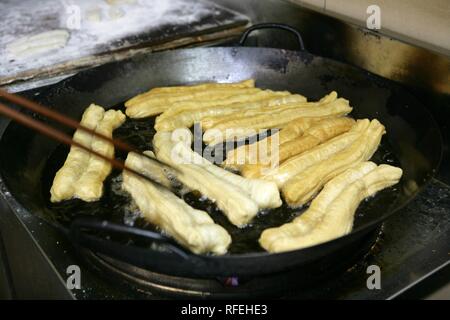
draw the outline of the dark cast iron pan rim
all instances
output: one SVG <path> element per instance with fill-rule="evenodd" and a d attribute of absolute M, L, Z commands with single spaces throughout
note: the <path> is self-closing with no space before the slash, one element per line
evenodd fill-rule
<path fill-rule="evenodd" d="M 336 241 L 367 232 L 374 229 L 387 219 L 410 203 L 431 181 L 436 169 L 440 166 L 442 159 L 442 137 L 440 132 L 438 131 L 440 149 L 438 162 L 436 168 L 430 175 L 409 198 L 393 209 L 384 214 L 379 218 L 372 221 L 371 222 L 353 229 L 351 233 L 342 237 L 317 245 L 307 248 L 278 253 L 260 252 L 255 252 L 239 254 L 228 254 L 221 256 L 216 256 L 197 254 L 186 252 L 187 258 L 202 258 L 210 260 L 233 260 L 245 258 L 262 258 L 267 257 L 282 256 L 300 252 L 306 252 L 310 250 L 315 250 L 332 244 Z M 17 212 L 25 213 L 30 216 L 36 217 L 22 205 L 8 189 L 0 172 L 0 190 L 4 198 L 12 209 Z M 268 48 L 248 48 L 250 49 L 275 53 L 280 52 L 291 54 L 295 56 L 300 52 L 291 50 Z M 358 69 L 363 72 L 386 82 L 387 80 L 364 70 L 358 67 L 353 66 L 327 58 L 320 57 L 322 59 L 334 62 L 354 69 Z M 69 236 L 69 230 L 59 224 L 45 219 L 37 215 L 39 220 L 43 221 L 60 230 L 65 234 Z M 250 31 L 263 28 L 277 27 L 281 24 L 264 24 L 260 26 L 258 25 L 251 27 Z M 179 52 L 183 51 L 208 50 L 221 49 L 221 47 L 205 48 L 184 49 L 172 50 Z M 426 113 L 435 128 L 439 127 L 429 111 L 425 107 L 420 111 Z M 302 50 L 300 54 L 308 56 L 318 57 Z M 78 75 L 62 81 L 58 84 L 60 85 L 70 81 Z M 249 34 L 246 32 L 241 39 L 241 45 Z M 124 63 L 133 59 L 133 58 L 120 62 L 114 62 L 109 64 Z M 152 53 L 152 55 L 163 55 L 167 52 Z M 300 48 L 302 49 L 302 43 L 299 42 Z M 229 47 L 222 47 L 228 50 Z M 245 50 L 246 48 L 239 48 Z"/>

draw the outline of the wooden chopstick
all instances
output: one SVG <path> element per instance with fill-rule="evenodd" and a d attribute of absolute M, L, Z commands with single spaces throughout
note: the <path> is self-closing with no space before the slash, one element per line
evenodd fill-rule
<path fill-rule="evenodd" d="M 76 146 L 110 163 L 115 168 L 121 170 L 125 170 L 162 187 L 167 189 L 168 188 L 155 180 L 125 165 L 125 163 L 119 160 L 105 156 L 76 141 L 71 137 L 65 133 L 46 124 L 22 113 L 0 102 L 0 113 L 13 120 L 21 124 L 55 140 L 70 146 Z M 112 143 L 119 148 L 125 151 L 134 152 L 145 157 L 162 164 L 159 160 L 152 158 L 130 146 L 122 142 L 97 133 L 95 131 L 85 127 L 73 120 L 59 113 L 42 106 L 36 104 L 24 98 L 8 93 L 5 95 L 3 90 L 0 89 L 0 96 L 5 97 L 8 101 L 12 96 L 14 103 L 21 105 L 28 109 L 35 111 L 43 115 L 50 115 L 48 117 L 57 121 L 62 120 L 62 124 L 66 124 L 71 127 L 83 130 Z"/>
<path fill-rule="evenodd" d="M 89 128 L 82 126 L 79 122 L 51 109 L 47 107 L 42 106 L 37 103 L 25 98 L 15 94 L 12 94 L 0 88 L 0 97 L 3 97 L 10 102 L 14 103 L 32 111 L 47 117 L 71 128 L 75 129 L 79 129 L 83 131 L 87 132 L 99 138 L 107 141 L 111 143 L 119 149 L 128 152 L 142 153 L 125 143 L 117 139 L 113 139 L 109 137 L 99 133 Z"/>

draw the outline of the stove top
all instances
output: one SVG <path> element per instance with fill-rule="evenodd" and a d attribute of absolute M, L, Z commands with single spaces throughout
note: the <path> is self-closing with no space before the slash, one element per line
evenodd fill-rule
<path fill-rule="evenodd" d="M 277 298 L 294 297 L 300 293 L 326 284 L 329 280 L 345 274 L 346 270 L 351 270 L 368 259 L 372 252 L 377 252 L 382 234 L 382 227 L 369 234 L 346 250 L 326 259 L 322 259 L 319 266 L 315 265 L 308 267 L 297 268 L 279 273 L 255 277 L 192 278 L 172 276 L 154 272 L 120 261 L 104 255 L 98 254 L 86 249 L 82 250 L 84 261 L 96 272 L 107 281 L 112 278 L 118 279 L 122 284 L 137 288 L 145 296 L 149 297 L 184 298 L 240 299 L 249 297 L 258 298 Z M 335 256 L 347 258 L 338 260 Z"/>
<path fill-rule="evenodd" d="M 409 205 L 403 211 L 387 221 L 371 240 L 377 240 L 365 256 L 353 262 L 347 268 L 320 282 L 313 284 L 295 284 L 295 270 L 275 279 L 277 284 L 283 287 L 275 294 L 260 294 L 261 297 L 274 297 L 286 299 L 384 299 L 399 298 L 412 295 L 418 297 L 427 293 L 423 286 L 432 281 L 433 275 L 448 274 L 450 250 L 450 186 L 434 179 L 427 188 Z M 38 292 L 40 297 L 49 297 L 87 299 L 128 299 L 132 298 L 163 299 L 176 297 L 205 298 L 211 297 L 211 292 L 215 292 L 214 297 L 244 297 L 246 288 L 257 293 L 264 285 L 264 279 L 247 279 L 240 284 L 238 279 L 213 279 L 193 280 L 185 279 L 182 289 L 173 284 L 174 277 L 165 278 L 137 268 L 133 272 L 129 272 L 129 266 L 115 262 L 110 262 L 110 258 L 84 253 L 80 256 L 62 235 L 56 234 L 44 223 L 30 227 L 30 221 L 25 220 L 23 225 L 13 224 L 9 231 L 3 233 L 3 237 L 12 237 L 20 243 L 15 243 L 16 249 L 21 249 L 27 257 L 16 255 L 8 255 L 9 265 L 18 263 L 17 259 L 21 259 L 20 270 L 4 270 L 2 274 L 9 273 L 14 289 L 10 294 L 19 298 L 31 298 Z M 69 276 L 66 269 L 72 265 L 78 265 L 81 271 L 81 289 L 67 290 L 66 283 Z M 378 266 L 381 271 L 381 289 L 367 289 L 368 266 Z M 31 232 L 33 243 L 26 242 L 22 234 L 10 235 L 21 229 Z M 25 279 L 21 279 L 25 274 L 26 278 L 33 277 L 33 286 Z M 32 270 L 25 261 L 29 259 L 34 263 Z M 43 251 L 36 254 L 36 245 Z M 51 261 L 51 269 L 44 268 Z M 11 251 L 11 244 L 8 240 L 8 246 Z M 282 279 L 291 279 L 288 283 Z"/>
<path fill-rule="evenodd" d="M 345 299 L 387 299 L 407 297 L 423 298 L 438 287 L 449 284 L 450 274 L 450 179 L 448 126 L 450 122 L 450 99 L 448 95 L 430 91 L 425 88 L 411 87 L 405 82 L 412 92 L 428 106 L 440 124 L 444 136 L 445 150 L 443 164 L 437 175 L 418 197 L 399 213 L 388 220 L 368 244 L 367 255 L 351 262 L 333 276 L 312 284 L 291 286 L 275 296 L 284 299 L 310 299 L 314 298 Z M 168 279 L 149 274 L 142 270 L 137 270 L 131 275 L 124 276 L 121 271 L 125 266 L 96 255 L 79 254 L 62 234 L 37 218 L 20 211 L 12 212 L 4 202 L 0 200 L 0 262 L 0 297 L 27 298 L 92 299 L 108 299 L 135 298 L 158 299 L 170 298 L 179 294 Z M 312 52 L 346 61 L 341 52 L 330 46 L 330 39 L 344 47 L 345 30 L 354 27 L 285 2 L 276 0 L 259 1 L 251 0 L 239 3 L 229 0 L 214 0 L 237 11 L 251 16 L 254 23 L 269 21 L 283 22 L 304 30 L 304 36 Z M 226 292 L 234 289 L 245 290 L 245 285 L 260 279 L 207 279 L 195 288 L 194 296 L 204 298 L 208 287 L 212 285 Z M 368 289 L 367 282 L 374 267 L 380 267 L 380 289 Z M 66 289 L 74 266 L 79 268 L 81 289 Z M 382 41 L 382 36 L 370 37 L 363 31 L 351 31 L 354 37 L 359 35 L 366 41 Z M 311 44 L 319 24 L 323 40 Z M 0 134 L 8 124 L 4 121 L 0 121 Z M 270 38 L 276 45 L 280 39 L 275 36 Z M 405 45 L 391 38 L 392 44 Z M 295 279 L 295 270 L 293 270 L 290 279 Z M 281 286 L 288 284 L 280 280 Z M 289 49 L 290 43 L 283 43 Z"/>

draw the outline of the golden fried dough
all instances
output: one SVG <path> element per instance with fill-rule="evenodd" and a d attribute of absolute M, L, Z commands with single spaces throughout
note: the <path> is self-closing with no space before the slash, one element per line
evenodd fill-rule
<path fill-rule="evenodd" d="M 229 128 L 224 130 L 212 129 L 207 130 L 203 135 L 203 141 L 206 145 L 211 146 L 229 141 L 240 141 L 252 137 L 256 140 L 256 136 L 262 132 L 266 133 L 266 130 L 257 130 L 250 128 Z"/>
<path fill-rule="evenodd" d="M 258 205 L 260 209 L 275 208 L 279 207 L 282 203 L 278 189 L 275 183 L 267 181 L 254 179 L 247 179 L 239 175 L 230 172 L 215 165 L 191 149 L 189 143 L 182 143 L 178 144 L 176 149 L 172 150 L 172 152 L 177 152 L 177 156 L 183 159 L 187 159 L 191 162 L 204 168 L 213 174 L 243 189 Z M 166 134 L 165 138 L 158 138 L 159 140 L 168 139 L 170 135 Z"/>
<path fill-rule="evenodd" d="M 306 130 L 320 121 L 328 118 L 324 117 L 310 117 L 306 118 L 297 118 L 285 124 L 280 132 L 279 143 L 283 144 L 294 139 L 303 135 Z"/>
<path fill-rule="evenodd" d="M 295 155 L 305 152 L 313 147 L 349 130 L 356 123 L 353 119 L 345 117 L 337 118 L 326 119 L 317 123 L 305 131 L 303 135 L 297 139 L 286 142 L 280 145 L 279 161 L 282 162 Z"/>
<path fill-rule="evenodd" d="M 50 191 L 51 195 L 51 202 L 59 202 L 73 198 L 75 191 L 76 183 L 84 171 L 90 159 L 90 153 L 76 146 L 72 146 L 64 164 L 56 174 Z M 89 129 L 95 130 L 98 124 L 103 118 L 105 111 L 103 108 L 92 103 L 85 111 L 83 114 L 80 124 Z M 87 147 L 90 147 L 93 139 L 93 135 L 78 129 L 73 136 L 73 140 Z"/>
<path fill-rule="evenodd" d="M 219 108 L 236 103 L 242 103 L 259 101 L 261 100 L 289 95 L 289 92 L 285 91 L 279 91 L 279 92 L 268 90 L 260 90 L 258 91 L 252 91 L 248 93 L 237 94 L 218 100 L 192 100 L 177 102 L 173 104 L 170 108 L 156 118 L 156 124 L 172 117 L 180 113 L 192 111 L 200 109 L 209 108 Z"/>
<path fill-rule="evenodd" d="M 142 102 L 143 100 L 147 100 L 150 96 L 166 94 L 166 95 L 181 94 L 187 94 L 195 92 L 205 91 L 217 89 L 238 89 L 255 88 L 255 82 L 252 78 L 241 82 L 233 83 L 205 83 L 196 85 L 188 86 L 182 86 L 160 87 L 154 88 L 144 93 L 138 95 L 131 99 L 127 101 L 126 105 L 132 105 L 138 102 Z"/>
<path fill-rule="evenodd" d="M 185 153 L 185 149 L 176 147 L 177 144 L 172 140 L 172 132 L 157 132 L 154 138 L 153 142 L 158 160 L 162 161 L 179 170 L 178 171 L 176 178 L 191 190 L 196 190 L 209 199 L 215 202 L 218 208 L 226 215 L 230 222 L 237 226 L 245 226 L 255 217 L 259 210 L 258 204 L 252 199 L 248 193 L 240 187 L 215 175 L 209 171 L 203 166 L 196 164 L 191 164 L 190 159 L 184 159 Z"/>
<path fill-rule="evenodd" d="M 235 113 L 214 115 L 209 117 L 204 118 L 201 120 L 202 128 L 205 130 L 216 127 L 218 124 L 225 123 L 232 123 L 233 120 L 237 119 L 250 118 L 256 116 L 262 115 L 266 115 L 272 113 L 276 113 L 287 110 L 291 109 L 295 109 L 301 111 L 305 108 L 309 108 L 316 107 L 316 104 L 314 103 L 303 101 L 286 101 L 285 103 L 281 103 L 278 105 L 268 106 L 264 106 L 260 108 L 245 108 Z M 294 95 L 290 96 L 294 98 Z"/>
<path fill-rule="evenodd" d="M 279 152 L 274 156 L 273 154 L 270 164 L 282 163 L 292 157 L 309 150 L 314 147 L 351 129 L 351 128 L 355 123 L 354 119 L 344 117 L 340 118 L 334 118 L 326 119 L 317 123 L 305 131 L 301 137 L 284 143 L 279 146 Z M 241 171 L 244 176 L 259 177 L 262 175 L 262 171 L 270 167 L 266 164 L 256 163 L 258 164 L 247 164 L 243 166 Z"/>
<path fill-rule="evenodd" d="M 274 168 L 264 173 L 260 178 L 276 182 L 278 187 L 282 187 L 286 182 L 294 176 L 304 171 L 313 165 L 322 161 L 330 157 L 334 154 L 346 148 L 359 138 L 364 131 L 369 127 L 370 122 L 367 118 L 363 120 L 357 120 L 356 124 L 351 128 L 349 132 L 340 135 L 303 153 L 293 157 L 281 164 L 278 168 Z"/>
<path fill-rule="evenodd" d="M 133 168 L 140 172 L 145 172 L 145 175 L 168 189 L 172 189 L 173 187 L 177 187 L 179 183 L 176 180 L 176 171 L 172 168 L 157 161 L 151 161 L 156 158 L 155 154 L 151 151 L 146 151 L 142 153 L 145 154 L 145 161 L 135 161 Z"/>
<path fill-rule="evenodd" d="M 224 228 L 214 222 L 207 212 L 197 210 L 191 207 L 167 189 L 162 188 L 155 185 L 151 182 L 126 171 L 123 171 L 123 189 L 130 193 L 137 205 L 144 218 L 153 224 L 159 227 L 182 245 L 197 254 L 213 253 L 216 254 L 225 254 L 231 242 L 231 237 Z M 125 164 L 129 167 L 138 171 L 145 175 L 152 175 L 155 164 L 148 159 L 135 153 L 129 153 Z"/>
<path fill-rule="evenodd" d="M 171 108 L 176 103 L 182 101 L 188 101 L 192 100 L 197 101 L 206 101 L 223 99 L 234 95 L 245 94 L 260 92 L 260 89 L 252 88 L 241 89 L 239 88 L 218 88 L 218 89 L 203 91 L 198 91 L 190 93 L 159 94 L 153 95 L 144 100 L 132 103 L 128 102 L 125 104 L 126 108 L 126 114 L 131 118 L 143 118 L 159 114 Z"/>
<path fill-rule="evenodd" d="M 213 129 L 224 130 L 228 128 L 251 128 L 256 129 L 267 128 L 265 129 L 279 127 L 279 125 L 285 124 L 297 118 L 310 117 L 329 117 L 334 116 L 336 117 L 346 115 L 352 111 L 352 109 L 349 105 L 348 101 L 342 98 L 340 98 L 332 102 L 315 107 L 305 106 L 283 110 L 276 112 L 270 112 L 268 111 L 264 114 L 257 115 L 250 117 L 237 117 L 232 120 L 221 122 L 214 126 Z"/>
<path fill-rule="evenodd" d="M 256 123 L 248 127 L 235 127 L 217 126 L 207 130 L 204 135 L 203 140 L 206 144 L 211 145 L 231 140 L 235 141 L 244 139 L 258 134 L 262 131 L 270 129 L 280 129 L 287 128 L 285 132 L 281 137 L 280 144 L 300 134 L 300 131 L 314 121 L 335 116 L 333 114 L 320 117 L 307 119 L 299 118 L 292 120 L 287 119 L 285 122 L 276 122 L 273 126 L 264 122 L 260 124 Z M 259 114 L 260 115 L 277 113 L 281 110 L 295 108 L 299 111 L 301 106 L 308 107 L 318 107 L 332 102 L 337 99 L 337 93 L 334 91 L 324 97 L 318 102 L 305 102 L 291 103 L 285 104 L 278 106 L 270 106 L 267 108 L 256 109 L 252 114 L 252 110 L 246 111 L 237 116 L 233 113 L 226 115 L 220 115 L 216 117 L 207 117 L 202 120 L 202 128 L 207 129 L 218 123 L 225 123 L 237 118 L 249 117 L 253 117 Z M 263 144 L 267 143 L 265 140 Z M 237 150 L 240 152 L 243 150 Z M 246 110 L 249 108 L 245 107 Z"/>
<path fill-rule="evenodd" d="M 150 90 L 149 92 L 153 94 L 167 93 L 167 94 L 183 92 L 189 92 L 200 91 L 219 88 L 255 88 L 255 79 L 248 79 L 239 82 L 229 83 L 204 83 L 195 85 L 187 86 L 181 86 L 159 87 Z"/>
<path fill-rule="evenodd" d="M 216 106 L 185 111 L 177 114 L 171 118 L 167 118 L 155 124 L 155 129 L 158 131 L 170 131 L 182 127 L 190 127 L 195 123 L 200 121 L 206 117 L 210 116 L 231 114 L 242 111 L 245 107 L 246 110 L 265 108 L 296 102 L 305 102 L 305 97 L 298 95 L 292 95 L 287 92 L 276 92 L 274 97 L 267 98 L 253 102 L 241 102 L 220 106 Z M 205 130 L 205 129 L 202 122 L 202 129 Z"/>
<path fill-rule="evenodd" d="M 333 155 L 327 159 L 316 164 L 308 168 L 308 170 L 301 172 L 290 179 L 282 188 L 282 192 L 287 203 L 291 206 L 300 206 L 306 204 L 323 186 L 327 182 L 352 166 L 359 163 L 370 159 L 377 149 L 385 132 L 385 127 L 376 119 L 371 121 L 370 125 L 360 137 L 347 148 Z"/>
<path fill-rule="evenodd" d="M 111 164 L 109 162 L 95 156 L 91 155 L 89 160 L 82 174 L 76 183 L 74 197 L 87 202 L 91 202 L 99 200 L 103 193 L 103 182 L 110 173 L 112 168 Z M 103 119 L 100 121 L 95 130 L 98 133 L 111 138 L 114 130 L 122 125 L 125 121 L 125 115 L 120 111 L 110 110 L 105 112 Z M 91 149 L 109 158 L 114 158 L 114 148 L 113 144 L 100 138 L 94 137 L 91 144 Z"/>
<path fill-rule="evenodd" d="M 298 118 L 285 124 L 285 126 L 271 136 L 268 137 L 252 144 L 245 144 L 227 152 L 226 160 L 222 164 L 223 167 L 237 170 L 245 164 L 254 164 L 258 163 L 258 150 L 266 150 L 270 152 L 272 140 L 275 137 L 280 145 L 302 135 L 306 129 L 307 129 L 312 125 L 324 119 L 322 118 Z M 271 156 L 268 152 L 267 156 Z M 251 129 L 253 133 L 255 131 Z"/>
<path fill-rule="evenodd" d="M 302 100 L 294 101 L 289 102 L 278 105 L 274 105 L 267 107 L 258 108 L 254 108 L 250 109 L 246 107 L 242 112 L 223 115 L 220 114 L 205 118 L 201 121 L 203 129 L 216 128 L 221 129 L 225 127 L 225 126 L 218 128 L 217 125 L 222 123 L 226 123 L 230 124 L 236 119 L 251 118 L 260 115 L 267 115 L 274 114 L 290 109 L 294 109 L 301 113 L 305 108 L 312 107 L 316 108 L 331 103 L 337 99 L 337 93 L 333 91 L 318 102 L 307 102 L 306 99 Z M 232 124 L 228 127 L 233 127 Z"/>
<path fill-rule="evenodd" d="M 386 165 L 378 166 L 372 162 L 362 162 L 345 171 L 328 182 L 320 193 L 312 202 L 309 208 L 292 222 L 285 224 L 280 227 L 267 229 L 261 235 L 259 242 L 264 249 L 270 252 L 280 252 L 299 249 L 323 243 L 350 233 L 353 225 L 354 216 L 358 206 L 363 199 L 371 196 L 383 189 L 398 183 L 402 174 L 402 169 Z"/>

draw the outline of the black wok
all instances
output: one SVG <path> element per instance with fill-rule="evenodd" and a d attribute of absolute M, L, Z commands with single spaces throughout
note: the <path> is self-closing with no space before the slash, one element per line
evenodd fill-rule
<path fill-rule="evenodd" d="M 80 73 L 69 79 L 42 90 L 31 98 L 75 118 L 79 118 L 86 107 L 93 102 L 106 107 L 117 107 L 131 97 L 152 87 L 216 81 L 228 82 L 254 78 L 260 87 L 301 93 L 313 101 L 334 90 L 350 101 L 354 109 L 351 115 L 356 118 L 378 118 L 387 128 L 382 149 L 375 157 L 378 162 L 392 161 L 404 170 L 403 178 L 397 186 L 382 192 L 362 205 L 358 210 L 353 232 L 346 236 L 311 248 L 278 254 L 272 254 L 255 250 L 243 250 L 223 256 L 194 255 L 181 249 L 165 237 L 153 232 L 117 224 L 104 224 L 84 219 L 74 219 L 78 213 L 62 217 L 58 209 L 49 203 L 49 181 L 54 178 L 48 162 L 55 162 L 54 167 L 60 166 L 65 157 L 52 160 L 55 153 L 68 154 L 57 143 L 15 123 L 11 122 L 0 138 L 0 187 L 3 195 L 13 209 L 31 212 L 65 232 L 76 244 L 150 270 L 174 275 L 195 277 L 224 276 L 252 276 L 275 273 L 312 264 L 319 265 L 326 259 L 332 257 L 344 260 L 358 249 L 358 243 L 385 220 L 412 200 L 432 177 L 440 163 L 442 142 L 439 129 L 426 109 L 418 100 L 397 84 L 350 65 L 313 55 L 305 51 L 290 51 L 266 48 L 228 47 L 216 47 L 178 50 L 138 56 L 126 61 L 109 64 Z M 107 203 L 97 218 L 118 221 L 115 204 Z M 282 210 L 271 213 L 272 225 L 281 225 L 292 217 L 292 212 L 286 213 Z M 141 148 L 151 148 L 151 120 L 132 124 L 137 128 L 141 125 L 148 126 L 147 138 Z M 130 233 L 138 233 L 139 239 L 125 244 L 123 239 L 130 239 Z M 80 210 L 96 212 L 95 206 L 80 206 Z M 148 242 L 160 244 L 155 247 Z M 106 232 L 110 237 L 104 238 Z"/>

